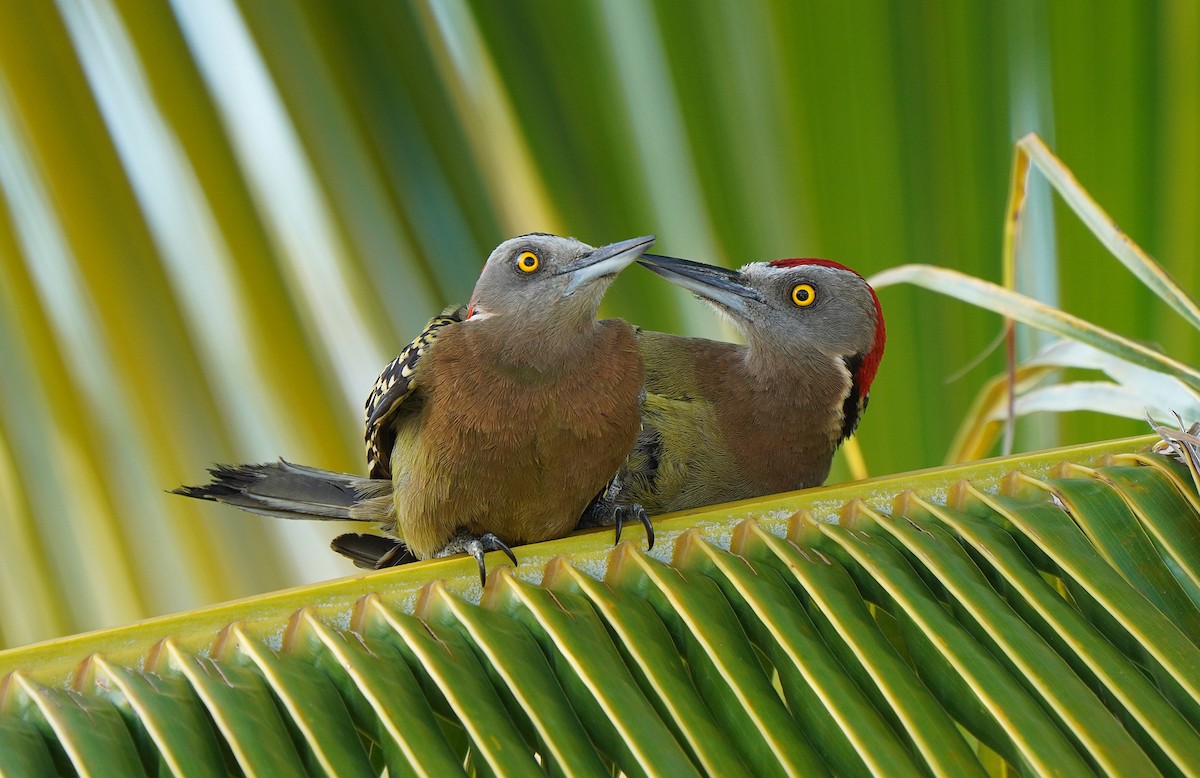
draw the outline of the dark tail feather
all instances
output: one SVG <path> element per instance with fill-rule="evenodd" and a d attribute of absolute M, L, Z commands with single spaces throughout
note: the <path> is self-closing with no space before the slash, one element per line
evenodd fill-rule
<path fill-rule="evenodd" d="M 171 491 L 185 496 L 225 503 L 253 513 L 285 519 L 360 520 L 361 516 L 351 514 L 357 504 L 390 488 L 390 483 L 289 463 L 281 459 L 277 462 L 252 465 L 219 465 L 210 469 L 213 481 L 204 486 L 182 486 Z"/>
<path fill-rule="evenodd" d="M 395 539 L 376 535 L 349 533 L 333 538 L 330 548 L 352 560 L 357 567 L 369 569 L 380 569 L 418 561 L 404 543 Z"/>

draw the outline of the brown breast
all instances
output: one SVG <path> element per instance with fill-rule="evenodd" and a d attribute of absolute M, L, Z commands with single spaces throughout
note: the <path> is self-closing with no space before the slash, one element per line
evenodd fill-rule
<path fill-rule="evenodd" d="M 770 371 L 755 371 L 744 361 L 744 353 L 724 349 L 709 356 L 709 369 L 698 370 L 697 379 L 705 395 L 713 399 L 723 435 L 732 457 L 754 496 L 811 487 L 822 483 L 828 474 L 840 427 L 842 397 L 849 386 L 848 379 L 836 365 L 789 365 Z"/>
<path fill-rule="evenodd" d="M 558 537 L 572 530 L 584 508 L 618 469 L 637 434 L 640 423 L 641 360 L 631 327 L 611 319 L 601 325 L 549 371 L 537 371 L 511 361 L 499 363 L 491 357 L 484 331 L 467 326 L 450 329 L 438 342 L 423 378 L 425 401 L 405 463 L 395 463 L 405 471 L 396 498 L 398 521 L 403 536 L 418 556 L 430 556 L 460 528 L 473 533 L 493 532 L 512 545 Z"/>

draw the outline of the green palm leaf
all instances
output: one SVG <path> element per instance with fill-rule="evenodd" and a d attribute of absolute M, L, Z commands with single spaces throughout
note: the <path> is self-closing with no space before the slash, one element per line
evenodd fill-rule
<path fill-rule="evenodd" d="M 610 551 L 607 531 L 521 548 L 522 567 L 498 569 L 482 592 L 470 559 L 427 562 L 0 653 L 0 769 L 132 774 L 164 767 L 185 774 L 280 772 L 430 775 L 463 768 L 482 774 L 778 774 L 983 774 L 1009 767 L 1034 773 L 1196 774 L 1200 759 L 1200 654 L 1191 574 L 1200 564 L 1200 516 L 1187 468 L 1166 456 L 1144 453 L 1150 438 L 1137 438 L 800 492 L 663 518 L 652 555 L 627 542 Z"/>
<path fill-rule="evenodd" d="M 1194 7 L 1093 9 L 1094 36 L 1058 10 L 811 5 L 683 6 L 663 1 L 567 4 L 539 0 L 376 3 L 66 0 L 0 5 L 0 645 L 13 645 L 345 573 L 324 549 L 327 528 L 275 526 L 168 497 L 162 490 L 196 477 L 209 462 L 287 457 L 343 470 L 358 469 L 358 405 L 375 372 L 436 309 L 465 298 L 487 248 L 516 231 L 557 230 L 598 241 L 657 231 L 663 251 L 729 264 L 786 255 L 832 255 L 865 272 L 921 261 L 994 278 L 1011 126 L 1050 133 L 1097 198 L 1078 192 L 1036 139 L 1023 147 L 1077 213 L 1148 287 L 1127 292 L 1082 231 L 1058 234 L 1070 281 L 1060 292 L 1071 319 L 1024 297 L 984 293 L 996 310 L 1109 345 L 1106 365 L 1149 364 L 1195 384 L 1194 331 L 1157 315 L 1155 293 L 1195 324 L 1196 306 L 1113 226 L 1098 201 L 1152 248 L 1184 289 L 1195 287 L 1196 192 Z M 834 488 L 665 519 L 653 556 L 593 535 L 522 549 L 523 566 L 480 593 L 465 562 L 449 561 L 308 587 L 0 654 L 0 773 L 82 772 L 421 774 L 527 772 L 769 774 L 773 771 L 973 773 L 1022 770 L 1194 773 L 1200 759 L 1194 637 L 1200 600 L 1195 491 L 1187 471 L 1135 448 L 1102 462 L 1095 448 Z M 995 318 L 901 290 L 885 290 L 890 349 L 861 434 L 873 468 L 887 473 L 937 460 L 970 398 L 941 379 L 985 345 Z M 652 328 L 716 335 L 713 317 L 654 280 L 630 274 L 615 286 L 607 310 Z M 1067 418 L 1066 439 L 1091 439 L 1135 429 Z M 1049 255 L 1030 294 L 1058 306 Z M 1069 387 L 1075 406 L 1108 408 L 1095 385 Z M 1033 194 L 1027 209 L 1049 237 L 1049 211 Z M 934 270 L 924 284 L 977 288 Z M 1058 365 L 1047 361 L 1021 374 L 1030 384 Z M 978 428 L 962 433 L 986 450 L 991 434 Z M 1050 473 L 1057 457 L 1078 465 Z"/>
<path fill-rule="evenodd" d="M 786 256 L 830 256 L 866 273 L 922 261 L 995 280 L 1012 138 L 1040 130 L 1117 220 L 1156 254 L 1184 290 L 1196 288 L 1197 186 L 1194 8 L 1185 4 L 1093 8 L 1094 36 L 1057 9 L 780 3 L 682 5 L 664 0 L 588 3 L 411 0 L 393 3 L 83 0 L 31 4 L 0 1 L 0 580 L 0 643 L 10 646 L 351 572 L 323 550 L 334 528 L 279 526 L 168 496 L 163 490 L 195 479 L 210 462 L 288 458 L 344 471 L 360 467 L 359 406 L 377 371 L 435 310 L 465 299 L 488 248 L 516 231 L 560 229 L 596 243 L 656 231 L 663 252 L 729 264 Z M 871 472 L 897 472 L 939 461 L 973 392 L 943 380 L 987 345 L 996 317 L 908 289 L 882 291 L 891 338 L 860 441 Z M 1056 231 L 1064 266 L 1060 305 L 1053 293 L 1058 262 L 1048 253 L 1036 267 L 1040 288 L 1020 290 L 1191 364 L 1198 335 L 1154 309 L 1166 277 L 1131 263 L 1150 288 L 1126 290 L 1124 270 L 1099 256 L 1100 245 L 1073 225 Z M 701 335 L 721 334 L 716 318 L 682 293 L 633 270 L 616 283 L 606 310 L 649 328 Z M 1060 421 L 1065 441 L 1133 434 L 1136 423 L 1072 415 Z M 1128 262 L 1135 259 L 1089 198 L 1067 200 Z M 1051 211 L 1034 196 L 1026 210 L 1051 235 Z"/>

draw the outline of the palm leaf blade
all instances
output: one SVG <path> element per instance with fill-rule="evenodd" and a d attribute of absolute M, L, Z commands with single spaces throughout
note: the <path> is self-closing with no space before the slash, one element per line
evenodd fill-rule
<path fill-rule="evenodd" d="M 777 537 L 752 524 L 747 524 L 735 540 L 734 550 L 757 563 L 772 567 L 783 576 L 806 605 L 815 624 L 829 646 L 882 714 L 894 720 L 893 726 L 908 739 L 936 774 L 965 775 L 981 773 L 980 765 L 943 707 L 884 636 L 850 577 L 842 566 L 828 564 L 822 557 L 802 553 Z"/>
<path fill-rule="evenodd" d="M 754 652 L 732 608 L 710 577 L 684 574 L 625 545 L 613 555 L 608 580 L 617 589 L 648 600 L 670 632 L 680 654 L 687 663 L 698 690 L 717 719 L 746 758 L 751 771 L 757 774 L 809 774 L 821 771 L 820 762 L 806 738 L 762 672 Z"/>
<path fill-rule="evenodd" d="M 756 570 L 739 557 L 720 550 L 701 540 L 698 534 L 688 534 L 679 551 L 681 561 L 716 581 L 759 647 L 767 654 L 779 676 L 785 702 L 810 740 L 839 773 L 888 770 L 895 774 L 918 770 L 896 734 L 840 664 L 806 614 L 801 603 L 774 570 L 766 566 Z"/>
<path fill-rule="evenodd" d="M 935 522 L 924 522 L 908 517 L 906 521 L 877 516 L 877 523 L 904 549 L 906 558 L 920 571 L 925 571 L 942 586 L 960 623 L 1001 662 L 1026 690 L 1055 717 L 1059 726 L 1096 769 L 1116 774 L 1141 773 L 1154 770 L 1152 764 L 1084 682 L 1073 674 L 1066 663 L 990 586 L 962 547 Z"/>
<path fill-rule="evenodd" d="M 294 622 L 291 645 L 296 654 L 317 666 L 333 680 L 369 750 L 391 775 L 435 775 L 452 774 L 461 768 L 462 761 L 451 749 L 438 725 L 433 712 L 406 663 L 382 646 L 367 648 L 358 636 L 347 634 L 330 626 L 307 610 L 301 610 Z"/>
<path fill-rule="evenodd" d="M 523 549 L 521 569 L 500 569 L 481 593 L 472 559 L 425 563 L 1 654 L 0 741 L 13 744 L 3 763 L 88 772 L 189 767 L 197 774 L 288 769 L 327 773 L 431 775 L 467 769 L 482 774 L 665 774 L 768 774 L 788 772 L 981 774 L 1009 765 L 1032 771 L 1196 774 L 1199 650 L 1188 638 L 1179 601 L 1146 599 L 1147 582 L 1165 576 L 1180 589 L 1195 565 L 1198 516 L 1180 465 L 1144 452 L 1144 438 L 749 501 L 659 520 L 660 549 L 649 555 L 626 543 L 609 554 L 607 533 L 586 534 Z M 1114 541 L 1141 532 L 1142 545 L 1118 560 Z"/>
<path fill-rule="evenodd" d="M 500 697 L 466 641 L 452 630 L 432 626 L 409 614 L 399 612 L 373 598 L 362 617 L 361 632 L 370 641 L 392 646 L 414 671 L 435 711 L 453 723 L 461 723 L 471 744 L 473 753 L 481 768 L 496 774 L 537 775 L 540 771 L 521 733 L 507 713 Z"/>
<path fill-rule="evenodd" d="M 418 612 L 426 621 L 460 631 L 465 641 L 473 647 L 516 721 L 528 720 L 526 739 L 534 743 L 544 760 L 569 775 L 605 775 L 604 766 L 556 680 L 540 648 L 529 633 L 517 623 L 499 614 L 466 602 L 438 587 L 430 587 Z"/>
<path fill-rule="evenodd" d="M 549 564 L 543 585 L 554 592 L 561 591 L 585 596 L 603 620 L 624 660 L 645 696 L 694 762 L 707 774 L 738 776 L 750 775 L 725 731 L 712 720 L 667 629 L 649 604 L 640 598 L 617 591 L 560 557 Z"/>
<path fill-rule="evenodd" d="M 276 706 L 264 678 L 251 668 L 230 663 L 218 663 L 209 658 L 190 655 L 169 644 L 165 649 L 173 671 L 187 680 L 203 702 L 211 719 L 224 738 L 225 745 L 234 762 L 246 774 L 267 773 L 286 770 L 299 774 L 304 768 L 302 758 L 288 733 L 288 727 Z M 76 768 L 83 772 L 83 768 L 77 761 Z"/>
<path fill-rule="evenodd" d="M 115 706 L 105 700 L 39 684 L 17 674 L 12 683 L 18 688 L 16 704 L 25 709 L 27 719 L 33 723 L 49 741 L 49 749 L 58 774 L 69 773 L 73 763 L 83 775 L 94 774 L 97 769 L 78 766 L 103 766 L 117 774 L 135 775 L 143 770 L 136 747 Z"/>
<path fill-rule="evenodd" d="M 1023 619 L 1037 630 L 1098 694 L 1104 689 L 1113 701 L 1109 703 L 1152 757 L 1161 756 L 1160 765 L 1192 762 L 1200 756 L 1200 738 L 1127 657 L 1123 655 L 1092 625 L 1051 588 L 1020 550 L 1013 538 L 994 523 L 962 512 L 923 502 L 919 506 L 936 517 L 945 526 L 952 529 L 975 552 L 972 557 Z M 919 518 L 920 512 L 908 512 L 910 518 Z"/>
<path fill-rule="evenodd" d="M 19 775 L 51 775 L 55 772 L 53 760 L 46 742 L 35 725 L 16 717 L 8 717 L 0 721 L 0 769 L 4 774 Z"/>
<path fill-rule="evenodd" d="M 1143 467 L 1102 467 L 1098 473 L 1116 487 L 1146 531 L 1163 561 L 1196 607 L 1200 607 L 1200 529 L 1186 520 L 1189 512 L 1187 501 L 1178 489 L 1172 488 L 1170 482 L 1143 472 Z M 1183 478 L 1179 477 L 1174 483 L 1183 483 Z"/>
<path fill-rule="evenodd" d="M 252 664 L 266 681 L 276 702 L 282 709 L 294 732 L 293 739 L 299 743 L 302 757 L 310 772 L 342 776 L 370 776 L 375 774 L 357 737 L 349 714 L 328 675 L 310 673 L 308 664 L 290 655 L 278 655 L 260 642 L 246 635 L 234 627 L 231 637 L 237 641 L 238 662 Z"/>
<path fill-rule="evenodd" d="M 114 703 L 126 719 L 133 722 L 131 731 L 147 735 L 138 743 L 143 753 L 156 752 L 165 767 L 175 773 L 202 776 L 218 776 L 224 774 L 221 751 L 202 703 L 188 682 L 181 677 L 141 673 L 106 661 L 100 657 L 94 657 L 91 665 L 95 671 L 94 684 L 97 692 Z"/>
<path fill-rule="evenodd" d="M 1010 498 L 1002 498 L 993 504 L 1005 519 L 1012 522 L 1024 536 L 1051 557 L 1053 570 L 1059 574 L 1073 600 L 1084 614 L 1105 633 L 1107 637 L 1136 661 L 1149 667 L 1161 689 L 1193 726 L 1197 726 L 1197 681 L 1200 677 L 1200 653 L 1182 631 L 1132 587 L 1089 545 L 1082 531 L 1059 510 L 1046 504 L 1020 505 Z"/>
<path fill-rule="evenodd" d="M 946 612 L 939 600 L 904 559 L 883 537 L 854 533 L 845 528 L 819 525 L 821 536 L 813 546 L 845 566 L 868 599 L 898 619 L 923 679 L 972 733 L 1011 762 L 1026 766 L 1034 772 L 1044 772 L 1052 766 L 1068 772 L 1086 773 L 1085 765 L 1045 712 L 995 658 Z"/>
<path fill-rule="evenodd" d="M 1114 569 L 1188 635 L 1200 635 L 1200 614 L 1171 572 L 1141 523 L 1112 486 L 1097 477 L 1068 479 L 1054 479 L 1047 483 L 1074 518 L 1081 529 Z"/>
<path fill-rule="evenodd" d="M 504 577 L 505 585 L 496 590 L 496 603 L 499 610 L 508 612 L 528 627 L 549 656 L 558 678 L 589 733 L 611 758 L 615 757 L 638 773 L 689 774 L 693 770 L 683 748 L 676 744 L 669 730 L 643 695 L 590 603 L 582 596 L 561 591 L 554 592 L 526 584 L 512 577 Z"/>

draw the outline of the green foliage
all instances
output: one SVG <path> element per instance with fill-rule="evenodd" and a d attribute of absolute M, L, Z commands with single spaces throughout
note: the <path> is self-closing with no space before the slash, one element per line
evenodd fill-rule
<path fill-rule="evenodd" d="M 1145 450 L 1150 439 L 1139 438 L 897 476 L 666 517 L 658 525 L 659 545 L 648 555 L 632 540 L 611 550 L 609 529 L 526 547 L 521 568 L 497 567 L 481 592 L 471 559 L 426 562 L 0 654 L 0 770 L 95 774 L 151 772 L 362 775 L 444 774 L 465 765 L 474 774 L 662 775 L 888 774 L 935 775 L 1032 774 L 1194 775 L 1200 762 L 1200 543 L 1200 499 L 1188 466 Z"/>
<path fill-rule="evenodd" d="M 361 470 L 360 404 L 377 371 L 435 310 L 466 297 L 488 249 L 509 235 L 530 230 L 562 231 L 598 243 L 655 231 L 661 252 L 727 264 L 795 255 L 829 256 L 868 274 L 903 263 L 927 262 L 998 281 L 1003 209 L 1012 139 L 1039 130 L 1101 204 L 1189 290 L 1195 289 L 1200 183 L 1197 36 L 1200 14 L 1192 3 L 1101 5 L 1076 14 L 1067 4 L 699 2 L 352 2 L 296 1 L 173 3 L 103 0 L 33 4 L 0 1 L 0 593 L 0 640 L 10 645 L 348 572 L 323 549 L 333 529 L 278 525 L 165 495 L 166 488 L 199 479 L 209 462 L 287 458 L 331 468 Z M 891 337 L 860 438 L 871 472 L 893 472 L 940 462 L 980 379 L 1001 369 L 999 355 L 953 385 L 944 381 L 991 341 L 999 319 L 917 290 L 882 292 Z M 1064 309 L 1193 363 L 1197 340 L 1128 280 L 1084 231 L 1066 219 L 1059 239 Z M 605 310 L 649 327 L 711 336 L 723 332 L 710 312 L 650 275 L 632 270 L 616 283 Z M 1067 418 L 1063 440 L 1094 439 L 1136 430 L 1130 422 Z M 1054 292 L 1053 256 L 1041 268 L 1041 297 Z"/>

